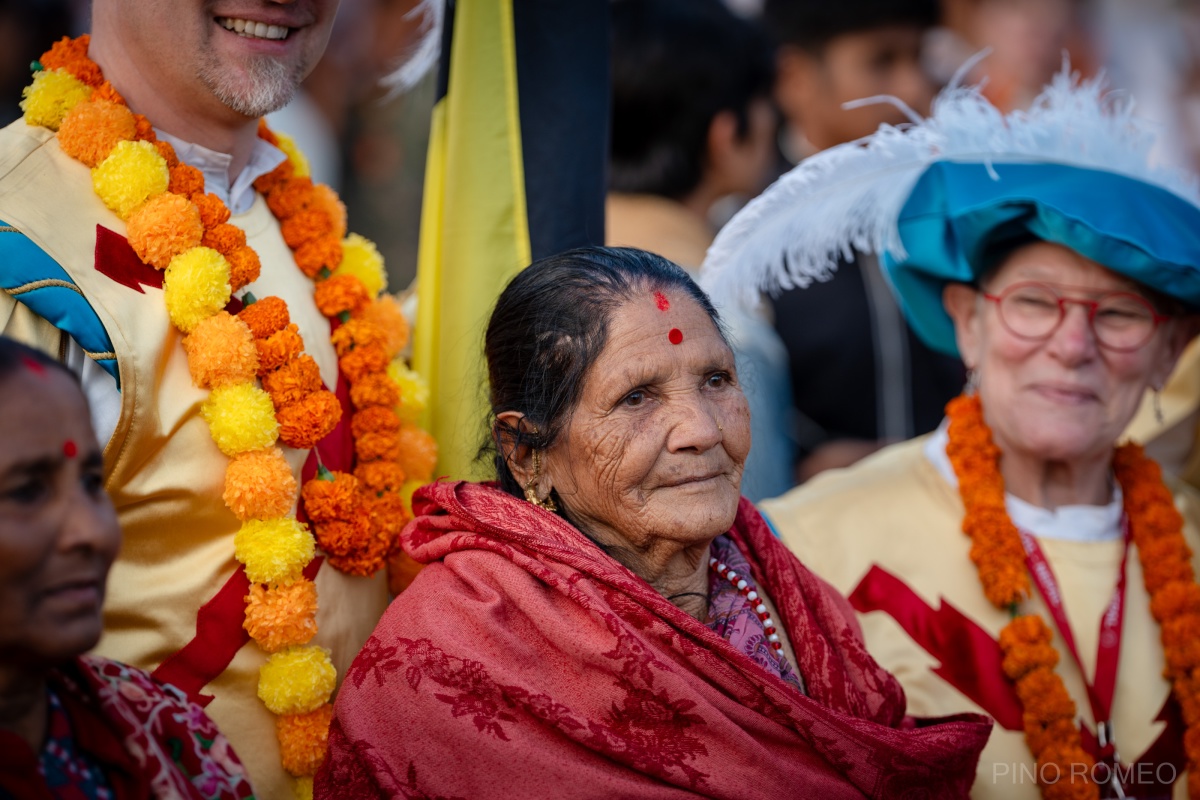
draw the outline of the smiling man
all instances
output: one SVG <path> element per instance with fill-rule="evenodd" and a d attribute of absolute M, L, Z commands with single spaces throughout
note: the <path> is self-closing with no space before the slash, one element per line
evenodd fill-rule
<path fill-rule="evenodd" d="M 64 361 L 81 378 L 104 449 L 104 479 L 125 533 L 124 548 L 112 571 L 100 653 L 152 671 L 202 703 L 244 758 L 259 797 L 287 797 L 294 789 L 277 745 L 276 719 L 257 697 L 259 670 L 268 656 L 242 630 L 248 582 L 235 557 L 234 537 L 242 524 L 223 498 L 228 457 L 217 446 L 201 411 L 211 392 L 194 384 L 189 354 L 209 350 L 214 340 L 187 339 L 168 311 L 169 293 L 153 256 L 130 245 L 137 217 L 113 212 L 102 201 L 78 142 L 100 142 L 115 131 L 106 124 L 122 117 L 121 102 L 150 124 L 139 123 L 138 136 L 192 169 L 171 168 L 169 192 L 194 202 L 182 205 L 182 217 L 164 216 L 158 240 L 182 234 L 192 208 L 199 208 L 206 231 L 229 210 L 223 238 L 206 233 L 202 243 L 227 254 L 244 240 L 262 266 L 257 278 L 235 288 L 225 310 L 237 312 L 247 295 L 281 297 L 309 360 L 309 379 L 335 392 L 341 384 L 328 322 L 314 302 L 313 283 L 302 271 L 276 216 L 280 209 L 254 187 L 286 160 L 285 153 L 259 135 L 259 117 L 285 104 L 324 51 L 338 0 L 93 0 L 91 40 L 61 45 L 45 69 L 63 68 L 64 54 L 72 54 L 68 70 L 100 87 L 91 117 L 78 115 L 65 125 L 37 113 L 38 91 L 30 91 L 25 117 L 0 133 L 0 330 Z M 314 580 L 321 601 L 314 644 L 327 648 L 340 676 L 369 634 L 387 602 L 384 580 L 345 575 L 317 558 L 304 573 Z M 282 447 L 275 474 L 281 490 L 276 517 L 296 509 L 296 484 L 315 470 L 315 450 Z M 339 424 L 315 446 L 326 468 L 350 470 L 349 425 Z M 315 754 L 284 754 L 290 772 L 302 775 L 321 754 L 320 736 Z M 117 179 L 130 193 L 147 172 L 133 169 Z M 321 731 L 322 709 L 297 722 Z"/>

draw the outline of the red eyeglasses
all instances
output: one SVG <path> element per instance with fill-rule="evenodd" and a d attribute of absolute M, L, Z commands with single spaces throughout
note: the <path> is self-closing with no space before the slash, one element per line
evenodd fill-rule
<path fill-rule="evenodd" d="M 1137 350 L 1149 341 L 1159 325 L 1171 317 L 1159 313 L 1147 298 L 1132 292 L 1112 292 L 1103 294 L 1095 300 L 1063 296 L 1056 287 L 1041 282 L 1020 282 L 1007 287 L 997 295 L 984 292 L 983 297 L 996 304 L 1001 322 L 1009 332 L 1020 338 L 1035 341 L 1046 340 L 1058 329 L 1066 315 L 1067 303 L 1082 305 L 1087 311 L 1090 327 L 1100 345 L 1110 350 L 1124 352 Z"/>

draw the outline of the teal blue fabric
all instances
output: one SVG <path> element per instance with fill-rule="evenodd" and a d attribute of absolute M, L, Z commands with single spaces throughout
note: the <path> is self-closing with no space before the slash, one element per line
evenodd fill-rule
<path fill-rule="evenodd" d="M 113 344 L 98 316 L 81 293 L 63 286 L 48 286 L 17 294 L 14 299 L 67 334 L 85 351 L 95 353 L 114 352 Z M 74 284 L 69 275 L 56 261 L 24 235 L 13 231 L 0 231 L 0 288 L 9 290 L 37 281 L 52 279 Z M 116 358 L 95 360 L 97 364 L 112 376 L 120 389 L 120 380 Z M 0 226 L 7 226 L 1 220 Z"/>
<path fill-rule="evenodd" d="M 981 163 L 936 162 L 923 173 L 902 209 L 897 223 L 907 255 L 902 261 L 884 253 L 883 263 L 911 327 L 930 347 L 957 356 L 953 325 L 942 305 L 942 288 L 949 282 L 973 282 L 986 263 L 987 247 L 999 236 L 1025 231 L 1043 240 L 1061 244 L 1118 273 L 1195 308 L 1200 308 L 1200 208 L 1171 192 L 1135 179 L 1101 170 L 1046 163 L 998 163 L 989 168 Z"/>

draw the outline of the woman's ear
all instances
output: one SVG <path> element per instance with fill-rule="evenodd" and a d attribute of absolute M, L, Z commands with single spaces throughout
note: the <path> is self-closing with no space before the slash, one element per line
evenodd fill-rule
<path fill-rule="evenodd" d="M 968 369 L 977 369 L 980 361 L 978 351 L 981 341 L 979 300 L 979 293 L 977 289 L 969 285 L 961 283 L 948 283 L 943 290 L 943 306 L 953 321 L 955 329 L 956 341 L 961 358 Z"/>
<path fill-rule="evenodd" d="M 1171 320 L 1166 323 L 1169 327 L 1166 333 L 1166 349 L 1163 360 L 1156 368 L 1152 382 L 1152 386 L 1156 389 L 1161 389 L 1171 375 L 1184 351 L 1200 332 L 1200 315 L 1193 314 Z"/>
<path fill-rule="evenodd" d="M 493 429 L 493 433 L 498 451 L 504 459 L 514 477 L 521 486 L 525 486 L 533 474 L 532 463 L 533 450 L 527 442 L 527 437 L 532 431 L 532 427 L 526 420 L 523 413 L 515 411 L 508 411 L 498 414 Z"/>

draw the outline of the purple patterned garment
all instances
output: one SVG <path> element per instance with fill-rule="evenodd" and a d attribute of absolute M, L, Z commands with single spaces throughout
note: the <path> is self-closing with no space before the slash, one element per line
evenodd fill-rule
<path fill-rule="evenodd" d="M 776 653 L 767 640 L 762 622 L 754 611 L 752 605 L 731 582 L 722 578 L 714 572 L 710 572 L 709 596 L 710 600 L 707 626 L 770 673 L 781 678 L 804 693 L 803 682 L 782 652 Z M 711 546 L 711 555 L 727 565 L 751 583 L 751 588 L 758 589 L 753 585 L 747 561 L 726 535 L 716 537 Z M 780 622 L 776 620 L 776 629 L 782 629 Z"/>

